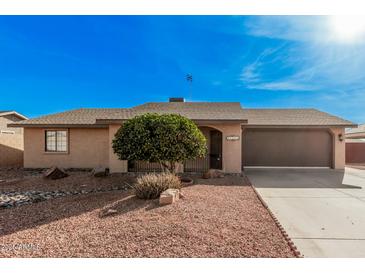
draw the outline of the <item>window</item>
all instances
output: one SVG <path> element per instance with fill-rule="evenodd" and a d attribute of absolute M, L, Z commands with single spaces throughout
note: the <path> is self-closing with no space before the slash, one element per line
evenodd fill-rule
<path fill-rule="evenodd" d="M 46 130 L 45 133 L 45 140 L 46 140 L 45 144 L 45 148 L 46 152 L 67 152 L 67 131 L 65 130 Z"/>

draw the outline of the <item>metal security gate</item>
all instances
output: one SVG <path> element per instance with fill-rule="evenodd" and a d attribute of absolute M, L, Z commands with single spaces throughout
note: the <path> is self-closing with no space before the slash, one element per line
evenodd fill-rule
<path fill-rule="evenodd" d="M 207 139 L 207 144 L 208 148 L 207 155 L 203 157 L 192 160 L 188 160 L 184 162 L 184 172 L 198 173 L 202 173 L 207 171 L 211 168 L 216 169 L 222 169 L 223 161 L 222 148 L 223 144 L 222 139 L 222 132 L 210 128 L 206 128 L 202 130 L 204 134 Z M 153 163 L 142 161 L 128 161 L 128 172 L 161 172 L 162 170 L 161 166 L 157 163 Z"/>
<path fill-rule="evenodd" d="M 198 158 L 194 160 L 189 160 L 184 163 L 184 172 L 200 172 L 207 172 L 205 171 L 209 170 L 209 157 L 205 157 L 203 158 Z"/>
<path fill-rule="evenodd" d="M 162 172 L 162 169 L 159 163 L 153 163 L 142 161 L 129 161 L 128 164 L 128 172 Z M 194 160 L 191 160 L 185 161 L 184 166 L 184 172 L 188 172 L 198 173 L 205 172 L 210 169 L 209 168 L 209 157 L 206 157 L 202 158 L 198 158 Z"/>
<path fill-rule="evenodd" d="M 162 169 L 159 163 L 142 161 L 128 161 L 128 172 L 161 172 L 162 170 Z"/>

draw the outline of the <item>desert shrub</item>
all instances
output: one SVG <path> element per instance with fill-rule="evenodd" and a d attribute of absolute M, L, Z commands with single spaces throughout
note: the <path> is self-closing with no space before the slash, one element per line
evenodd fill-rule
<path fill-rule="evenodd" d="M 158 173 L 160 174 L 153 173 L 143 175 L 137 178 L 137 182 L 134 186 L 135 193 L 138 198 L 145 199 L 154 199 L 159 197 L 162 192 L 170 188 L 179 189 L 181 188 L 181 184 L 180 180 L 176 175 L 169 173 Z"/>
<path fill-rule="evenodd" d="M 206 139 L 195 123 L 188 118 L 175 114 L 164 114 L 148 113 L 143 115 L 137 116 L 125 122 L 121 128 L 117 132 L 113 140 L 113 149 L 120 160 L 156 162 L 160 164 L 164 171 L 168 171 L 172 173 L 176 173 L 176 163 L 182 163 L 187 160 L 191 160 L 205 156 L 207 150 L 206 143 Z"/>

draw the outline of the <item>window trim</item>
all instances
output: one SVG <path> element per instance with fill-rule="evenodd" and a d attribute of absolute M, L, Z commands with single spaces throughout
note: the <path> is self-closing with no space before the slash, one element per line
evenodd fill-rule
<path fill-rule="evenodd" d="M 62 129 L 58 128 L 54 129 L 50 128 L 48 129 L 44 129 L 44 153 L 49 154 L 69 154 L 69 129 Z M 57 151 L 57 131 L 62 131 L 66 132 L 66 150 L 64 151 Z M 56 150 L 47 150 L 47 132 L 50 132 L 48 131 L 52 131 L 56 132 L 55 139 Z"/>

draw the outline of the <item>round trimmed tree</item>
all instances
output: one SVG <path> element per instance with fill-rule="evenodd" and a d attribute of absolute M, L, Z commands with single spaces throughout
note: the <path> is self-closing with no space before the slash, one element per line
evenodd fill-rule
<path fill-rule="evenodd" d="M 187 118 L 177 114 L 165 114 L 147 113 L 133 118 L 125 122 L 115 135 L 113 142 L 113 150 L 118 156 L 120 160 L 127 160 L 131 161 L 138 160 L 142 161 L 155 162 L 159 163 L 164 171 L 175 173 L 177 163 L 182 163 L 187 160 L 191 160 L 205 156 L 207 150 L 205 137 L 194 122 Z"/>

